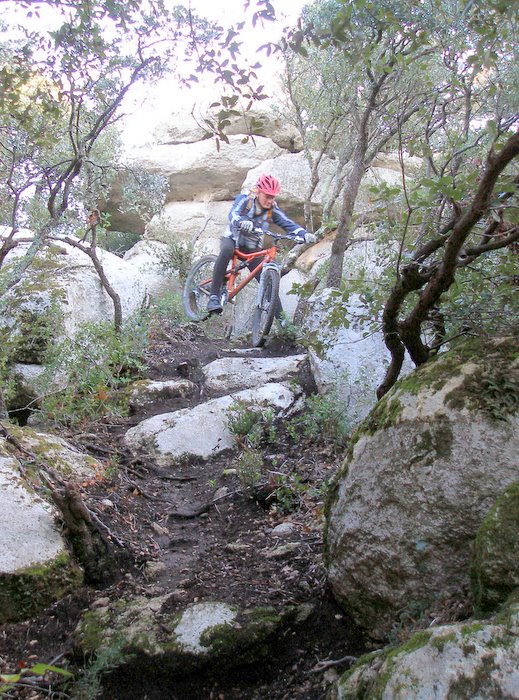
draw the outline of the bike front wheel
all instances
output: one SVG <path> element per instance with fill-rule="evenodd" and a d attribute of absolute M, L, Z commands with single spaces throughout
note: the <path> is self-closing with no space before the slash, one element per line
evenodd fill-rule
<path fill-rule="evenodd" d="M 262 286 L 261 297 L 254 311 L 252 322 L 252 342 L 254 347 L 259 347 L 264 344 L 272 325 L 279 300 L 279 287 L 280 279 L 279 274 L 276 270 L 270 269 L 266 269 L 262 274 L 262 279 L 259 281 Z"/>
<path fill-rule="evenodd" d="M 209 298 L 214 266 L 217 256 L 215 255 L 209 255 L 201 258 L 192 266 L 187 276 L 184 287 L 182 299 L 184 310 L 188 318 L 195 321 L 199 321 L 204 319 L 208 316 L 207 307 L 207 302 Z"/>

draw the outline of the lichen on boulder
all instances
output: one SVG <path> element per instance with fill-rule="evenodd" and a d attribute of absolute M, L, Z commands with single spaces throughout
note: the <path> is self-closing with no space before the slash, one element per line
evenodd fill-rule
<path fill-rule="evenodd" d="M 519 387 L 519 358 L 516 338 L 508 338 L 487 342 L 468 342 L 440 355 L 395 385 L 358 428 L 352 439 L 348 454 L 333 483 L 327 507 L 326 530 L 326 554 L 329 579 L 336 597 L 342 605 L 372 637 L 383 640 L 399 622 L 400 616 L 410 607 L 426 616 L 446 594 L 464 602 L 469 586 L 470 555 L 476 534 L 485 516 L 503 490 L 517 478 L 517 455 L 519 451 L 519 404 L 495 390 L 495 386 Z"/>
<path fill-rule="evenodd" d="M 476 621 L 441 626 L 417 632 L 403 645 L 383 649 L 361 657 L 352 668 L 343 675 L 328 696 L 328 700 L 373 700 L 383 698 L 394 700 L 416 700 L 427 698 L 438 700 L 449 700 L 453 698 L 517 698 L 519 690 L 519 604 L 511 598 L 500 617 L 487 622 Z"/>

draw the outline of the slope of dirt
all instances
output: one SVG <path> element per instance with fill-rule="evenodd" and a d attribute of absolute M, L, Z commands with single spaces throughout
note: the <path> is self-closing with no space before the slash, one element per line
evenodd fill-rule
<path fill-rule="evenodd" d="M 221 699 L 276 700 L 323 698 L 331 682 L 364 650 L 363 640 L 333 600 L 326 583 L 322 557 L 322 512 L 325 484 L 337 468 L 340 458 L 331 445 L 313 443 L 303 436 L 295 443 L 283 426 L 276 426 L 275 439 L 263 446 L 265 486 L 253 494 L 245 492 L 236 474 L 237 453 L 202 462 L 191 462 L 163 470 L 133 458 L 120 446 L 123 433 L 146 416 L 173 410 L 207 399 L 203 389 L 201 367 L 218 357 L 245 352 L 248 356 L 294 354 L 298 349 L 280 341 L 270 343 L 266 349 L 256 350 L 205 336 L 199 326 L 189 325 L 168 333 L 165 329 L 153 339 L 148 356 L 148 376 L 153 379 L 187 376 L 199 384 L 199 397 L 154 405 L 143 414 L 121 419 L 107 418 L 85 428 L 84 433 L 68 436 L 77 446 L 104 460 L 109 468 L 102 479 L 81 485 L 84 500 L 110 531 L 112 540 L 118 547 L 123 574 L 109 588 L 97 589 L 90 585 L 54 605 L 37 618 L 0 628 L 0 674 L 42 661 L 68 667 L 76 674 L 81 673 L 81 660 L 73 657 L 71 636 L 80 615 L 97 598 L 118 598 L 133 594 L 156 595 L 171 594 L 167 606 L 176 611 L 195 601 L 218 600 L 246 607 L 303 603 L 313 604 L 313 612 L 303 631 L 290 639 L 281 639 L 266 662 L 219 676 L 180 678 L 162 677 L 160 668 L 152 676 L 120 671 L 105 677 L 100 697 L 114 700 L 167 697 L 171 700 Z M 55 675 L 36 680 L 28 676 L 28 685 L 11 690 L 5 696 L 25 698 L 63 697 Z M 293 526 L 290 535 L 276 536 L 272 529 L 282 522 Z M 273 498 L 273 487 L 285 482 L 286 486 Z M 278 548 L 289 543 L 286 553 Z"/>

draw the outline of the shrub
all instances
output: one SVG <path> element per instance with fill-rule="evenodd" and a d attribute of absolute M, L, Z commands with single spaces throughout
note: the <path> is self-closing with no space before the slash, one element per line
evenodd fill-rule
<path fill-rule="evenodd" d="M 58 424 L 76 425 L 88 419 L 95 419 L 107 414 L 120 415 L 126 412 L 126 400 L 123 393 L 116 391 L 141 374 L 143 368 L 144 354 L 147 343 L 148 327 L 146 317 L 139 314 L 128 320 L 118 334 L 111 323 L 85 323 L 72 339 L 68 338 L 55 343 L 48 349 L 45 359 L 45 370 L 39 380 L 39 387 L 42 397 L 41 410 L 44 416 Z"/>
<path fill-rule="evenodd" d="M 291 438 L 296 442 L 303 438 L 310 439 L 315 442 L 330 444 L 336 448 L 343 448 L 347 443 L 352 427 L 348 418 L 345 414 L 344 406 L 339 402 L 335 393 L 331 392 L 326 394 L 314 394 L 306 398 L 304 407 L 300 414 L 286 422 L 286 427 Z"/>
<path fill-rule="evenodd" d="M 245 492 L 252 496 L 262 479 L 264 471 L 263 468 L 263 456 L 261 452 L 254 448 L 246 447 L 238 458 L 237 467 L 237 475 L 241 485 Z"/>
<path fill-rule="evenodd" d="M 271 408 L 240 400 L 238 400 L 228 408 L 227 413 L 228 426 L 230 430 L 236 437 L 238 444 L 250 447 L 257 447 L 263 442 L 271 443 L 275 441 L 276 437 L 276 429 L 274 423 L 274 413 Z"/>

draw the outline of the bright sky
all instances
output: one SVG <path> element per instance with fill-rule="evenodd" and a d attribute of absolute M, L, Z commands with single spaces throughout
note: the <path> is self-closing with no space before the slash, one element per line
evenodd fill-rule
<path fill-rule="evenodd" d="M 194 105 L 208 105 L 221 93 L 220 86 L 215 93 L 213 77 L 208 75 L 205 82 L 191 88 L 182 89 L 171 80 L 162 82 L 151 92 L 135 94 L 132 102 L 127 102 L 127 108 L 132 111 L 124 121 L 123 137 L 126 145 L 143 145 L 151 141 L 154 127 L 180 108 L 190 111 Z M 280 21 L 266 23 L 262 26 L 259 22 L 254 29 L 248 20 L 240 39 L 244 44 L 242 52 L 252 66 L 258 61 L 263 66 L 258 72 L 268 93 L 268 87 L 275 85 L 279 67 L 276 56 L 267 57 L 264 51 L 256 53 L 256 49 L 264 43 L 277 40 L 281 35 L 283 27 L 290 26 L 296 22 L 302 8 L 309 0 L 271 0 Z M 244 0 L 226 0 L 222 3 L 215 0 L 190 0 L 190 5 L 194 11 L 210 20 L 214 20 L 224 27 L 250 17 L 256 7 L 255 0 L 251 0 L 249 10 L 244 14 Z"/>
<path fill-rule="evenodd" d="M 218 22 L 223 28 L 241 21 L 247 21 L 239 40 L 244 43 L 240 52 L 252 66 L 258 61 L 263 66 L 258 72 L 266 93 L 270 93 L 269 88 L 275 86 L 279 69 L 277 56 L 267 57 L 266 52 L 256 52 L 257 48 L 263 44 L 276 41 L 281 35 L 284 27 L 294 25 L 302 8 L 310 0 L 271 0 L 279 19 L 275 22 L 258 23 L 252 28 L 251 18 L 257 7 L 256 0 L 251 0 L 248 10 L 244 11 L 245 0 L 170 0 L 176 4 L 189 3 L 193 10 L 199 15 Z M 119 124 L 123 129 L 123 138 L 127 145 L 143 145 L 152 141 L 154 127 L 180 108 L 190 111 L 196 104 L 198 113 L 222 94 L 221 85 L 215 86 L 213 76 L 207 75 L 196 87 L 181 89 L 172 77 L 151 89 L 135 88 L 130 93 L 124 104 L 127 115 Z M 27 16 L 29 10 L 13 0 L 3 0 L 6 17 L 11 16 L 29 27 L 33 24 L 38 27 L 42 21 L 50 27 L 53 21 L 53 15 L 48 6 L 42 4 L 42 17 L 34 16 L 32 18 Z M 56 23 L 61 22 L 59 15 L 56 15 Z"/>

